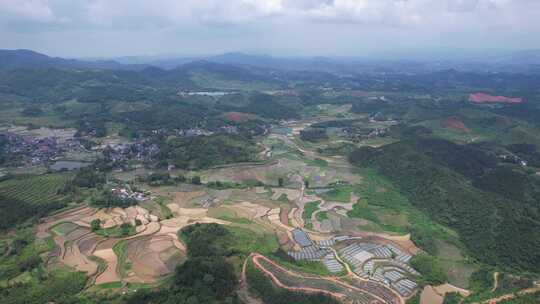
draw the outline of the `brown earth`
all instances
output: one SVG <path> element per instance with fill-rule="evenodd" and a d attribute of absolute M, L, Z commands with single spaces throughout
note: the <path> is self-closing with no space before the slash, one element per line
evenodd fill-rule
<path fill-rule="evenodd" d="M 203 196 L 207 193 L 200 191 L 191 191 L 189 192 L 172 192 L 173 198 L 173 203 L 174 203 L 181 207 L 185 206 L 191 200 L 198 197 Z"/>
<path fill-rule="evenodd" d="M 114 239 L 109 239 L 98 244 L 98 245 L 94 254 L 97 257 L 103 259 L 107 263 L 107 267 L 104 272 L 99 275 L 98 276 L 95 281 L 95 285 L 112 282 L 116 282 L 121 280 L 117 272 L 118 262 L 117 257 L 112 248 L 118 240 Z"/>
<path fill-rule="evenodd" d="M 474 93 L 469 95 L 469 101 L 475 103 L 522 103 L 523 99 L 521 98 L 513 97 L 497 96 L 491 95 L 484 93 Z"/>
<path fill-rule="evenodd" d="M 254 118 L 254 115 L 252 114 L 240 112 L 228 112 L 223 114 L 224 118 L 231 121 L 238 122 L 245 122 L 250 120 Z"/>
<path fill-rule="evenodd" d="M 451 117 L 441 122 L 441 127 L 451 129 L 457 130 L 464 133 L 470 133 L 470 129 L 467 128 L 463 122 L 454 117 Z"/>
<path fill-rule="evenodd" d="M 174 265 L 167 263 L 167 260 L 170 256 L 170 254 L 164 254 L 171 249 L 175 249 L 174 241 L 173 238 L 168 235 L 155 235 L 153 236 L 145 237 L 129 240 L 126 248 L 127 256 L 131 263 L 131 271 L 126 281 L 135 282 L 154 282 L 159 278 L 174 271 Z M 166 258 L 167 259 L 162 259 L 162 255 Z"/>

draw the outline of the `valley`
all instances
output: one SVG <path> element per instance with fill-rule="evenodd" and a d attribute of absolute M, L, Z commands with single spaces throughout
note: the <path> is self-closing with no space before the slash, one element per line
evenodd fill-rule
<path fill-rule="evenodd" d="M 352 78 L 344 88 L 344 76 L 307 75 L 197 61 L 174 70 L 145 69 L 131 72 L 54 70 L 30 72 L 29 79 L 47 74 L 66 80 L 54 93 L 47 91 L 50 79 L 30 87 L 31 80 L 12 82 L 17 73 L 0 75 L 0 83 L 13 92 L 0 95 L 0 148 L 0 228 L 5 232 L 0 239 L 0 299 L 13 303 L 20 297 L 28 303 L 40 303 L 43 288 L 55 289 L 73 303 L 174 303 L 188 299 L 202 303 L 370 303 L 401 304 L 496 303 L 538 297 L 538 279 L 540 166 L 538 108 L 534 88 L 521 91 L 522 101 L 502 98 L 525 84 L 514 84 L 497 93 L 496 82 L 509 75 L 481 75 L 494 95 L 478 95 L 467 73 L 398 74 Z M 311 79 L 316 76 L 324 77 L 325 83 Z"/>

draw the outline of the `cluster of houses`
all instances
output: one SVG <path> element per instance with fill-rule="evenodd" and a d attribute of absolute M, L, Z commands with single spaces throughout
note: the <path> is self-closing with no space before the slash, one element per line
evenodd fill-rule
<path fill-rule="evenodd" d="M 238 128 L 235 126 L 222 126 L 215 132 L 200 128 L 194 128 L 178 130 L 176 132 L 177 135 L 182 136 L 190 137 L 199 136 L 208 136 L 212 135 L 216 133 L 235 134 L 238 134 Z"/>
<path fill-rule="evenodd" d="M 211 91 L 180 91 L 176 93 L 178 94 L 176 95 L 184 97 L 191 96 L 200 96 L 217 97 L 226 96 L 224 95 L 232 94 L 232 92 Z"/>
<path fill-rule="evenodd" d="M 351 139 L 351 140 L 356 142 L 361 140 L 377 138 L 381 137 L 385 137 L 387 136 L 389 132 L 389 128 L 378 128 L 359 130 L 358 128 L 352 127 L 348 127 L 350 128 L 343 128 L 342 132 L 343 130 L 344 135 Z"/>
<path fill-rule="evenodd" d="M 98 147 L 95 149 L 103 149 L 103 154 L 109 159 L 113 162 L 121 162 L 127 160 L 133 160 L 133 159 L 145 162 L 152 161 L 159 152 L 159 148 L 157 144 L 149 142 L 145 140 L 141 140 L 133 143 L 120 143 L 111 145 L 107 145 L 104 147 Z"/>
<path fill-rule="evenodd" d="M 509 154 L 502 154 L 497 157 L 503 162 L 508 163 L 517 164 L 521 166 L 525 167 L 528 165 L 527 161 L 520 159 L 518 156 Z"/>
<path fill-rule="evenodd" d="M 21 164 L 28 165 L 44 165 L 57 160 L 68 152 L 82 152 L 87 151 L 83 145 L 76 139 L 59 140 L 57 137 L 49 137 L 41 138 L 28 136 L 24 136 L 7 132 L 3 134 L 7 140 L 7 144 L 5 147 L 7 154 L 16 156 L 20 160 Z"/>
<path fill-rule="evenodd" d="M 147 199 L 145 193 L 136 191 L 133 191 L 129 188 L 111 188 L 111 193 L 117 197 L 122 199 L 124 200 L 133 199 L 137 201 L 143 201 Z"/>

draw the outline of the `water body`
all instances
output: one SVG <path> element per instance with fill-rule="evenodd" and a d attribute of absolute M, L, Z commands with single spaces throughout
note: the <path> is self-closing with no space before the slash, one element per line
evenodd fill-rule
<path fill-rule="evenodd" d="M 204 96 L 219 97 L 224 96 L 230 94 L 230 92 L 189 92 L 184 94 L 192 96 L 195 96 L 193 95 Z"/>

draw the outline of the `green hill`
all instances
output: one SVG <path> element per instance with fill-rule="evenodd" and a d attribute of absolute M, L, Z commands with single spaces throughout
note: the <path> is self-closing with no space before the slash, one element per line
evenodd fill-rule
<path fill-rule="evenodd" d="M 540 198 L 538 190 L 540 180 L 534 176 L 529 176 L 525 173 L 511 174 L 516 168 L 509 170 L 499 164 L 487 153 L 474 146 L 466 145 L 458 145 L 444 140 L 424 139 L 416 139 L 391 144 L 377 149 L 366 147 L 355 150 L 349 157 L 351 162 L 357 166 L 373 168 L 396 184 L 414 206 L 418 208 L 440 223 L 456 230 L 472 255 L 484 263 L 529 271 L 540 272 L 540 214 L 537 202 Z M 528 192 L 523 196 L 511 195 L 501 195 L 500 189 L 509 188 L 523 182 L 524 179 L 529 187 L 519 186 Z"/>

